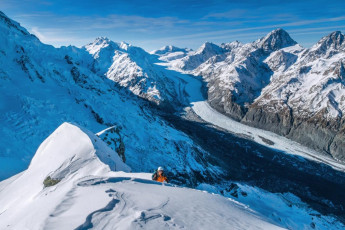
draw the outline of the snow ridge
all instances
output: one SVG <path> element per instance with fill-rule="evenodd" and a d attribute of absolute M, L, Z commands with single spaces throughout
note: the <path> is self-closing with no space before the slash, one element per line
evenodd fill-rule
<path fill-rule="evenodd" d="M 102 229 L 134 229 L 138 228 L 153 229 L 209 228 L 214 227 L 219 228 L 236 226 L 237 229 L 282 229 L 258 213 L 224 197 L 190 189 L 176 187 L 169 184 L 165 186 L 160 183 L 149 180 L 150 174 L 128 173 L 129 167 L 124 164 L 114 151 L 108 148 L 104 142 L 89 131 L 68 123 L 64 123 L 43 142 L 37 151 L 28 169 L 23 173 L 9 179 L 10 183 L 0 191 L 0 228 L 25 229 L 64 229 L 68 228 L 77 229 L 97 228 Z M 43 187 L 43 181 L 49 176 L 55 179 L 60 179 L 58 183 L 49 187 Z M 4 182 L 0 182 L 0 187 Z"/>

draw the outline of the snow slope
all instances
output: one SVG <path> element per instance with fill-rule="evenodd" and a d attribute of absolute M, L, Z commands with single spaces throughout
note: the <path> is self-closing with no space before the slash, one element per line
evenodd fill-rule
<path fill-rule="evenodd" d="M 75 123 L 95 132 L 114 126 L 117 128 L 99 136 L 113 149 L 124 155 L 126 162 L 133 170 L 151 172 L 159 166 L 163 165 L 178 178 L 178 174 L 191 173 L 199 173 L 205 178 L 219 171 L 206 161 L 200 161 L 209 155 L 197 145 L 185 134 L 173 128 L 151 110 L 144 101 L 124 89 L 118 87 L 110 80 L 94 71 L 95 61 L 94 57 L 83 49 L 72 47 L 62 47 L 57 49 L 52 46 L 43 44 L 34 36 L 30 34 L 16 22 L 0 13 L 0 92 L 1 96 L 0 111 L 0 171 L 0 180 L 7 178 L 27 168 L 33 156 L 34 151 L 38 146 L 57 126 L 66 121 Z"/>
<path fill-rule="evenodd" d="M 282 229 L 246 206 L 218 195 L 214 195 L 204 192 L 151 181 L 149 174 L 141 173 L 129 173 L 129 167 L 124 164 L 114 151 L 107 147 L 103 141 L 89 131 L 68 123 L 64 123 L 41 144 L 34 157 L 28 169 L 22 173 L 0 183 L 0 229 L 7 229 L 95 229 L 192 229 Z M 47 176 L 61 181 L 50 187 L 44 187 L 43 182 Z"/>

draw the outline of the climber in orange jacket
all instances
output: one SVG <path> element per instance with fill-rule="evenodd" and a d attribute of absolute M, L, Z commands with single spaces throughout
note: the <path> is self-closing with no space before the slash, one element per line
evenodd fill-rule
<path fill-rule="evenodd" d="M 156 170 L 152 176 L 152 180 L 154 180 L 160 182 L 168 182 L 168 180 L 164 173 L 164 169 L 162 167 L 158 167 L 157 172 Z"/>

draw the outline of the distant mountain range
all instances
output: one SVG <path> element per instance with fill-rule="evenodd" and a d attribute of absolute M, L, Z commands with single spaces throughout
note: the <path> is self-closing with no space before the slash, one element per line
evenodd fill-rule
<path fill-rule="evenodd" d="M 184 57 L 169 61 L 170 68 L 197 76 L 202 76 L 207 85 L 208 101 L 212 107 L 232 118 L 252 126 L 271 131 L 284 136 L 320 151 L 331 155 L 338 160 L 345 160 L 345 121 L 344 117 L 345 107 L 345 47 L 344 34 L 338 31 L 332 33 L 324 37 L 311 48 L 304 48 L 299 45 L 282 29 L 276 29 L 264 37 L 251 43 L 245 44 L 236 41 L 219 46 L 211 43 L 205 43 L 196 52 L 190 52 Z M 165 54 L 159 54 L 162 60 L 166 60 Z"/>
<path fill-rule="evenodd" d="M 310 48 L 303 48 L 294 41 L 284 29 L 276 29 L 264 37 L 248 44 L 243 44 L 237 41 L 219 45 L 207 42 L 195 51 L 169 46 L 151 52 L 151 55 L 139 48 L 124 43 L 118 44 L 103 38 L 99 38 L 85 47 L 96 59 L 104 69 L 100 71 L 110 79 L 129 89 L 134 93 L 156 103 L 175 107 L 186 103 L 185 97 L 181 92 L 181 81 L 177 81 L 175 77 L 169 77 L 165 70 L 157 68 L 153 63 L 162 61 L 173 70 L 202 77 L 207 84 L 208 103 L 220 112 L 236 120 L 252 126 L 271 131 L 284 136 L 327 154 L 331 154 L 336 159 L 345 160 L 344 124 L 345 98 L 344 80 L 345 74 L 344 64 L 345 50 L 344 34 L 338 31 L 334 32 L 323 38 L 316 44 Z M 159 56 L 158 61 L 152 56 Z"/>

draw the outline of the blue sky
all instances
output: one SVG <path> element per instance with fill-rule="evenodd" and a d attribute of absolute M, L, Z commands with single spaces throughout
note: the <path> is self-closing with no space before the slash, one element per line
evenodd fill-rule
<path fill-rule="evenodd" d="M 31 32 L 37 36 L 45 43 L 56 46 L 71 45 L 81 46 L 93 41 L 96 37 L 105 36 L 115 41 L 124 41 L 143 48 L 149 51 L 170 44 L 182 47 L 196 48 L 206 41 L 217 43 L 228 42 L 236 40 L 243 42 L 251 42 L 265 35 L 272 30 L 279 27 L 284 29 L 299 43 L 305 47 L 309 47 L 315 43 L 322 37 L 336 30 L 345 31 L 345 0 L 291 0 L 287 1 L 255 0 L 235 0 L 231 1 L 219 0 L 196 1 L 192 0 L 137 0 L 115 1 L 105 0 L 101 1 L 91 0 L 76 0 L 72 1 L 54 0 L 0 0 L 0 10 L 13 19 L 19 22 Z"/>

